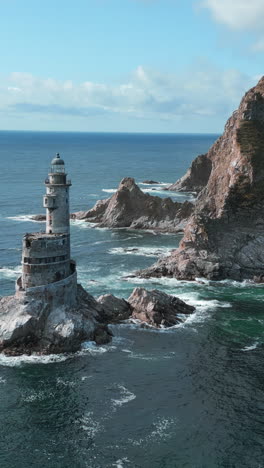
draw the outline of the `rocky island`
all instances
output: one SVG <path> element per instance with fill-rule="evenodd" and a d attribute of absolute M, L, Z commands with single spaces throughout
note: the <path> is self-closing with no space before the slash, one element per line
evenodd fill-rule
<path fill-rule="evenodd" d="M 162 199 L 157 196 L 152 196 L 141 191 L 133 178 L 127 177 L 122 180 L 116 192 L 110 198 L 103 200 L 99 200 L 91 210 L 74 213 L 71 217 L 74 219 L 81 219 L 90 222 L 95 223 L 100 227 L 118 228 L 122 227 L 134 229 L 149 229 L 161 232 L 182 232 L 194 208 L 193 203 L 186 201 L 184 203 L 174 202 L 169 198 Z"/>
<path fill-rule="evenodd" d="M 263 217 L 264 207 L 264 76 L 256 86 L 248 91 L 243 98 L 238 109 L 227 121 L 223 135 L 217 140 L 206 155 L 198 156 L 186 174 L 169 189 L 197 191 L 199 195 L 194 210 L 184 230 L 184 236 L 178 249 L 172 252 L 170 256 L 160 260 L 152 267 L 140 273 L 143 276 L 171 276 L 181 279 L 193 280 L 197 277 L 204 277 L 214 280 L 229 278 L 240 281 L 246 279 L 261 281 L 264 276 L 264 221 Z"/>

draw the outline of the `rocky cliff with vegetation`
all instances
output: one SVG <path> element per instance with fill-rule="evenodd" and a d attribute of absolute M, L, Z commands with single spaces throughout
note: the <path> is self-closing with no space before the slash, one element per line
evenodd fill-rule
<path fill-rule="evenodd" d="M 161 260 L 151 268 L 143 272 L 142 276 L 159 276 L 163 275 L 192 280 L 200 276 L 217 280 L 225 278 L 231 278 L 236 280 L 255 279 L 261 280 L 264 275 L 264 125 L 264 76 L 256 86 L 246 93 L 241 102 L 238 110 L 234 112 L 227 122 L 223 134 L 211 148 L 206 156 L 206 175 L 209 171 L 208 182 L 204 176 L 205 187 L 200 190 L 194 211 L 187 224 L 184 232 L 184 236 L 178 249 L 172 252 L 171 256 Z M 205 173 L 199 175 L 199 165 L 195 164 L 195 180 L 200 180 Z M 194 185 L 188 184 L 188 190 L 194 190 Z M 187 178 L 191 178 L 194 171 L 191 169 Z M 201 172 L 205 166 L 201 162 Z M 211 170 L 208 164 L 210 160 Z"/>

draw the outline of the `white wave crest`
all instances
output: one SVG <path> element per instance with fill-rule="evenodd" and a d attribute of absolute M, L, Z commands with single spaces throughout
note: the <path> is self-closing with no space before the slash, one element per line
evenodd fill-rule
<path fill-rule="evenodd" d="M 119 385 L 117 386 L 120 391 L 120 398 L 118 399 L 112 399 L 112 405 L 115 407 L 120 407 L 136 398 L 136 395 L 128 390 L 127 388 L 121 385 Z"/>
<path fill-rule="evenodd" d="M 242 351 L 247 352 L 247 351 L 251 351 L 255 349 L 259 346 L 260 343 L 257 340 L 256 342 L 249 346 L 247 346 L 243 348 L 242 347 Z"/>
<path fill-rule="evenodd" d="M 0 354 L 0 365 L 8 367 L 19 367 L 26 364 L 48 364 L 61 362 L 65 361 L 73 355 L 67 355 L 63 354 L 59 355 L 54 354 L 48 355 L 41 355 L 33 354 L 30 356 L 25 355 L 19 356 L 7 356 L 3 354 Z"/>
<path fill-rule="evenodd" d="M 116 189 L 102 189 L 103 192 L 110 193 L 115 193 L 117 191 L 117 187 Z"/>
<path fill-rule="evenodd" d="M 119 459 L 111 465 L 114 467 L 119 468 L 124 468 L 124 464 L 129 463 L 130 463 L 130 461 L 127 457 L 123 457 L 125 458 Z"/>
<path fill-rule="evenodd" d="M 14 220 L 14 221 L 27 222 L 33 222 L 37 223 L 42 222 L 44 221 L 39 221 L 32 219 L 32 216 L 36 216 L 32 214 L 28 214 L 30 215 L 22 215 L 7 217 L 7 219 Z"/>
<path fill-rule="evenodd" d="M 118 255 L 133 255 L 151 257 L 157 257 L 166 256 L 170 255 L 170 253 L 172 249 L 170 248 L 165 248 L 143 247 L 138 247 L 132 246 L 130 247 L 123 248 L 121 247 L 113 248 L 109 250 L 108 251 L 109 254 Z"/>
<path fill-rule="evenodd" d="M 22 268 L 21 266 L 18 266 L 14 267 L 0 267 L 0 277 L 7 278 L 14 278 L 14 279 L 18 277 L 22 272 Z"/>
<path fill-rule="evenodd" d="M 84 414 L 79 421 L 81 428 L 87 433 L 90 438 L 94 437 L 98 432 L 102 430 L 102 427 L 99 422 L 95 420 L 94 415 L 95 414 L 91 411 Z"/>

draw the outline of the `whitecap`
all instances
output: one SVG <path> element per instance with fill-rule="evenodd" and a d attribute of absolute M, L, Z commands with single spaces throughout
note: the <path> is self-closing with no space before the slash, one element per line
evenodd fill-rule
<path fill-rule="evenodd" d="M 48 364 L 61 362 L 65 361 L 73 356 L 69 354 L 68 355 L 64 354 L 56 355 L 57 354 L 45 355 L 41 355 L 33 354 L 29 356 L 25 355 L 17 356 L 6 356 L 3 352 L 0 356 L 0 365 L 10 367 L 18 367 L 25 364 Z"/>
<path fill-rule="evenodd" d="M 0 277 L 7 278 L 14 278 L 14 279 L 18 277 L 22 272 L 22 268 L 21 266 L 18 266 L 14 267 L 0 267 Z"/>
<path fill-rule="evenodd" d="M 129 402 L 134 400 L 136 397 L 136 395 L 128 390 L 127 388 L 121 385 L 119 385 L 117 386 L 120 391 L 120 398 L 111 400 L 114 407 L 120 407 Z"/>
<path fill-rule="evenodd" d="M 42 222 L 46 222 L 44 221 L 38 221 L 34 219 L 32 219 L 33 216 L 37 216 L 36 215 L 30 214 L 28 215 L 20 215 L 8 217 L 5 219 L 15 220 L 13 221 L 28 222 L 38 222 L 36 223 Z"/>
<path fill-rule="evenodd" d="M 56 380 L 57 384 L 65 387 L 74 387 L 76 384 L 76 382 L 72 381 L 70 381 L 63 379 L 59 377 Z"/>
<path fill-rule="evenodd" d="M 130 463 L 129 459 L 127 457 L 123 457 L 125 458 L 119 459 L 111 465 L 114 467 L 119 468 L 123 468 L 125 463 Z"/>
<path fill-rule="evenodd" d="M 140 247 L 133 246 L 129 247 L 123 247 L 111 248 L 107 253 L 114 255 L 134 255 L 139 256 L 154 257 L 169 256 L 171 252 L 172 248 L 166 248 L 144 247 Z"/>
<path fill-rule="evenodd" d="M 116 189 L 102 189 L 103 192 L 110 193 L 114 193 L 118 190 Z"/>
<path fill-rule="evenodd" d="M 6 379 L 5 379 L 1 377 L 0 378 L 0 384 L 5 384 L 6 383 Z"/>
<path fill-rule="evenodd" d="M 94 437 L 98 432 L 102 430 L 102 427 L 99 422 L 95 420 L 94 415 L 95 414 L 91 411 L 86 413 L 82 416 L 78 422 L 79 423 L 81 428 L 86 432 L 89 437 Z"/>
<path fill-rule="evenodd" d="M 81 351 L 80 351 L 75 354 L 80 355 L 90 354 L 91 356 L 95 356 L 103 354 L 107 352 L 112 351 L 116 349 L 116 347 L 111 345 L 99 346 L 93 341 L 87 341 L 83 343 L 82 344 Z"/>
<path fill-rule="evenodd" d="M 256 342 L 249 346 L 247 346 L 241 349 L 243 351 L 250 351 L 256 349 L 260 343 L 257 341 Z"/>
<path fill-rule="evenodd" d="M 153 424 L 154 428 L 153 429 L 149 434 L 139 439 L 129 439 L 129 441 L 132 445 L 136 446 L 140 446 L 147 443 L 162 440 L 168 439 L 174 435 L 174 430 L 172 430 L 176 424 L 177 420 L 173 418 L 167 418 L 163 417 L 163 418 L 159 417 Z"/>

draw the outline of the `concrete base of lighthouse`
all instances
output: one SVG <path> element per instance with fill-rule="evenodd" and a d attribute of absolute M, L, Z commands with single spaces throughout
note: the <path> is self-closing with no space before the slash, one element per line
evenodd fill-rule
<path fill-rule="evenodd" d="M 36 353 L 45 354 L 73 352 L 78 351 L 83 341 L 90 340 L 101 344 L 108 343 L 111 339 L 112 335 L 107 326 L 102 323 L 103 309 L 99 303 L 77 283 L 76 270 L 70 276 L 58 282 L 26 289 L 22 288 L 21 278 L 17 279 L 15 295 L 1 298 L 0 303 L 0 351 L 8 355 L 16 355 Z"/>

